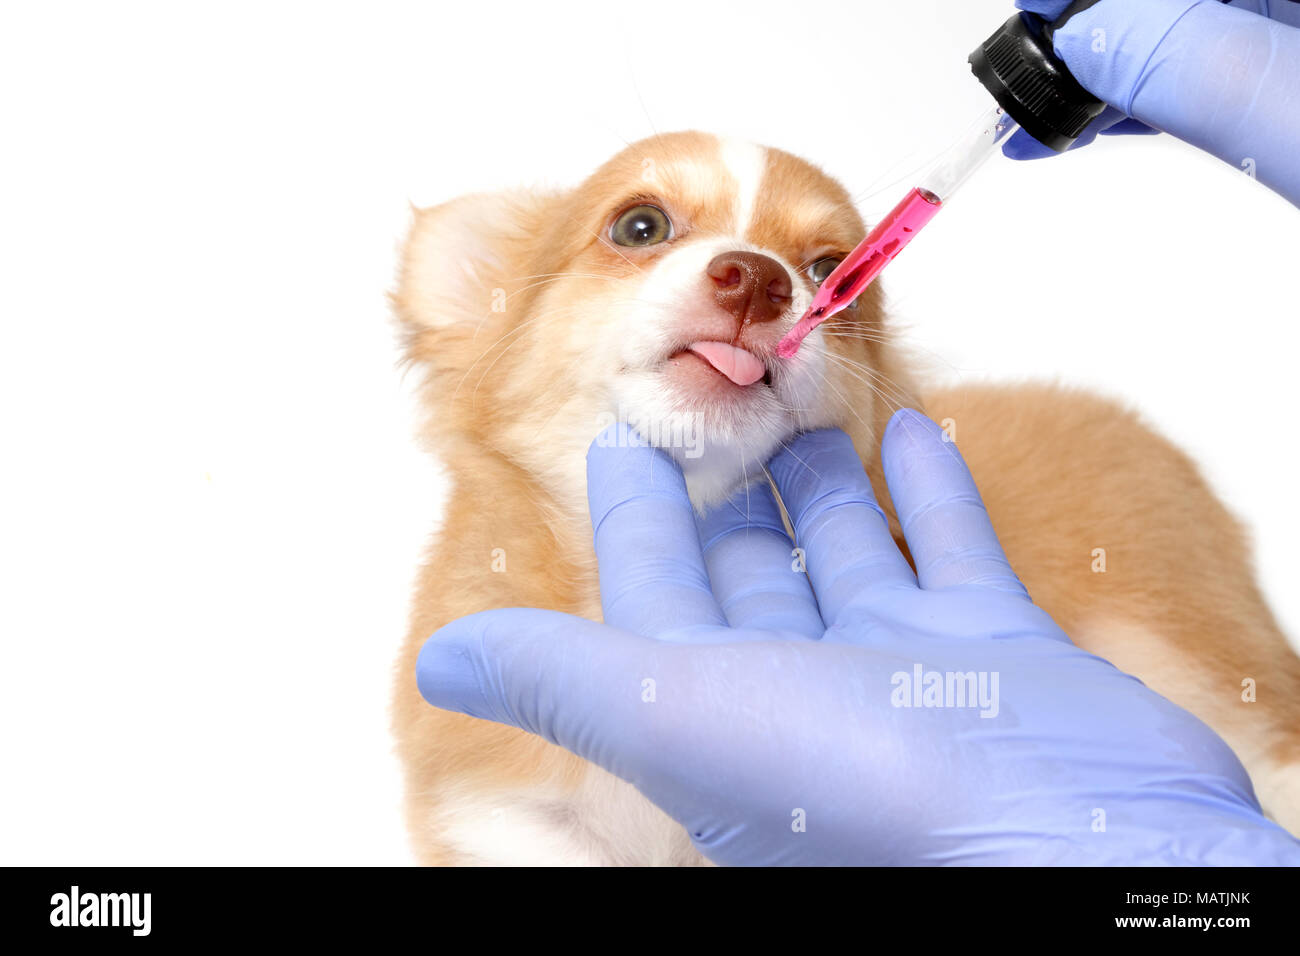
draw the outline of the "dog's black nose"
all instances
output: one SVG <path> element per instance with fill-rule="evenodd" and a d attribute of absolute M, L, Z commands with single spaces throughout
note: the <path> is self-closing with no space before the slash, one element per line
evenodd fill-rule
<path fill-rule="evenodd" d="M 792 282 L 786 268 L 771 257 L 757 253 L 737 251 L 720 254 L 709 263 L 705 273 L 713 280 L 717 303 L 742 322 L 768 322 L 776 319 L 784 312 L 792 296 Z"/>

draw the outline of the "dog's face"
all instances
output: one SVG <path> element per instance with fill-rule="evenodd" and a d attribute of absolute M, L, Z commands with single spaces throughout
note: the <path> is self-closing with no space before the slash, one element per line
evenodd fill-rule
<path fill-rule="evenodd" d="M 865 234 L 846 190 L 814 167 L 784 152 L 693 132 L 651 137 L 619 153 L 577 188 L 563 193 L 523 192 L 470 196 L 417 213 L 394 303 L 407 328 L 409 356 L 430 368 L 431 418 L 437 426 L 485 442 L 534 473 L 562 498 L 583 498 L 583 452 L 604 425 L 623 419 L 680 461 L 696 505 L 708 507 L 760 472 L 759 466 L 794 432 L 833 424 L 850 428 L 866 441 L 876 438 L 881 417 L 908 400 L 887 348 L 877 288 L 811 334 L 793 359 L 777 359 L 775 345 L 805 311 L 818 284 Z"/>

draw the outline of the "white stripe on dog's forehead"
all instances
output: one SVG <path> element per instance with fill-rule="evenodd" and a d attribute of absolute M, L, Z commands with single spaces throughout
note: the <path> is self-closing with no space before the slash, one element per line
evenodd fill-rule
<path fill-rule="evenodd" d="M 743 238 L 752 222 L 767 161 L 766 148 L 746 141 L 729 139 L 721 139 L 720 148 L 721 160 L 736 184 L 736 192 L 733 198 L 733 234 Z"/>

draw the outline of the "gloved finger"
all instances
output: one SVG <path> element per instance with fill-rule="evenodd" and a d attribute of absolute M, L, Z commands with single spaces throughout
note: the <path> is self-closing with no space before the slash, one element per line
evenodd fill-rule
<path fill-rule="evenodd" d="M 1037 160 L 1060 155 L 1060 153 L 1035 139 L 1023 129 L 1017 129 L 1001 148 L 1007 158 L 1019 161 Z M 1088 135 L 1086 128 L 1077 141 L 1071 145 L 1070 150 L 1092 142 L 1095 137 Z"/>
<path fill-rule="evenodd" d="M 786 533 L 775 498 L 766 482 L 755 482 L 697 520 L 702 549 L 714 593 L 732 627 L 795 632 L 802 636 L 818 640 L 826 629 L 806 574 L 805 559 Z"/>
<path fill-rule="evenodd" d="M 1010 159 L 1022 161 L 1048 158 L 1059 154 L 1054 150 L 1035 139 L 1023 129 L 1018 129 L 1006 141 L 1002 147 L 1003 154 Z"/>
<path fill-rule="evenodd" d="M 557 612 L 521 608 L 482 612 L 454 621 L 436 632 L 422 647 L 416 663 L 416 682 L 424 699 L 436 707 L 512 726 L 538 735 L 626 778 L 643 761 L 657 757 L 644 752 L 644 734 L 636 732 L 654 702 L 645 699 L 662 671 L 654 662 L 667 646 L 615 628 Z M 670 753 L 658 759 L 674 759 Z"/>
<path fill-rule="evenodd" d="M 1049 22 L 1055 21 L 1073 0 L 1016 0 L 1016 8 L 1037 14 Z"/>
<path fill-rule="evenodd" d="M 1295 27 L 1300 27 L 1300 3 L 1291 0 L 1237 0 L 1231 0 L 1226 5 L 1264 15 L 1276 21 Z"/>
<path fill-rule="evenodd" d="M 1081 133 L 1067 151 L 1072 151 L 1090 144 L 1100 135 L 1109 135 L 1122 132 L 1139 132 L 1154 133 L 1159 132 L 1129 118 L 1122 112 L 1112 107 L 1106 107 Z M 1059 155 L 1056 151 L 1042 144 L 1022 129 L 1018 129 L 1003 146 L 1004 155 L 1014 160 L 1030 160 Z M 1135 128 L 1128 127 L 1129 122 L 1133 124 Z"/>
<path fill-rule="evenodd" d="M 754 690 L 743 663 L 750 658 L 727 649 L 676 646 L 559 612 L 514 607 L 471 615 L 444 626 L 426 642 L 417 659 L 416 676 L 421 695 L 433 706 L 510 726 L 538 735 L 628 782 L 682 825 L 703 818 L 710 826 L 692 833 L 697 838 L 707 834 L 713 847 L 728 834 L 715 832 L 716 821 L 738 822 L 732 801 L 747 795 L 726 790 L 729 780 L 752 777 L 736 744 L 755 738 L 766 744 L 763 723 L 752 718 L 753 703 L 734 696 Z M 800 657 L 773 652 L 757 680 L 760 687 L 772 678 L 773 667 Z M 733 760 L 729 767 L 719 762 L 719 751 Z M 735 674 L 725 673 L 726 663 L 738 666 Z"/>
<path fill-rule="evenodd" d="M 795 527 L 796 545 L 803 550 L 810 580 L 826 625 L 834 625 L 863 594 L 882 587 L 916 587 L 915 578 L 891 536 L 886 518 L 876 500 L 860 458 L 848 436 L 835 428 L 801 435 L 772 460 L 770 468 Z"/>
<path fill-rule="evenodd" d="M 881 446 L 886 481 L 923 589 L 982 588 L 999 590 L 1029 598 L 1027 593 L 1007 561 L 972 476 L 954 444 L 946 440 L 943 432 L 936 424 L 912 409 L 902 409 L 891 418 Z"/>
<path fill-rule="evenodd" d="M 1157 135 L 1161 132 L 1132 117 L 1125 117 L 1121 120 L 1108 128 L 1099 131 L 1099 135 Z"/>
<path fill-rule="evenodd" d="M 630 427 L 621 423 L 606 430 L 592 443 L 587 456 L 588 497 L 599 569 L 601 597 L 605 623 L 651 637 L 661 632 L 700 625 L 724 626 L 727 620 L 713 595 L 700 547 L 694 513 L 680 468 L 665 452 L 651 447 Z"/>

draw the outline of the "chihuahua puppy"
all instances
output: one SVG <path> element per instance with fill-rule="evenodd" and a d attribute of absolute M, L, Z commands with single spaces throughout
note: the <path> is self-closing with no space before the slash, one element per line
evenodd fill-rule
<path fill-rule="evenodd" d="M 430 708 L 419 696 L 413 674 L 418 651 L 429 635 L 454 618 L 490 608 L 531 605 L 599 619 L 600 603 L 585 485 L 585 452 L 604 425 L 623 419 L 678 459 L 695 506 L 705 511 L 762 474 L 761 465 L 795 432 L 835 425 L 851 435 L 901 545 L 877 455 L 884 424 L 898 406 L 915 406 L 955 430 L 1010 561 L 1033 597 L 1080 646 L 1113 662 L 1204 720 L 1229 742 L 1248 769 L 1266 812 L 1300 833 L 1300 665 L 1255 586 L 1245 535 L 1186 457 L 1121 407 L 1082 392 L 1046 386 L 922 388 L 890 333 L 877 283 L 848 309 L 814 331 L 791 360 L 776 360 L 775 345 L 805 311 L 816 287 L 867 231 L 844 188 L 812 165 L 780 150 L 690 132 L 651 137 L 619 153 L 573 190 L 476 194 L 415 212 L 393 300 L 409 362 L 422 373 L 423 438 L 441 457 L 452 479 L 443 532 L 432 544 L 418 580 L 409 633 L 396 670 L 393 725 L 405 771 L 408 823 L 418 858 L 428 864 L 697 864 L 703 862 L 684 831 L 626 783 L 537 737 L 500 725 Z"/>

